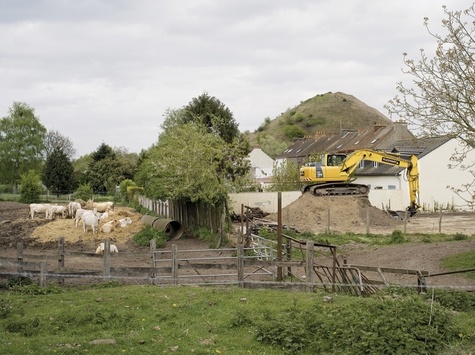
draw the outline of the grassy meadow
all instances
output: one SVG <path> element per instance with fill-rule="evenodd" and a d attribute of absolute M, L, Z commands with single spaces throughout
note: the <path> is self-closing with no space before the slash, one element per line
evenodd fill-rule
<path fill-rule="evenodd" d="M 233 287 L 197 287 L 123 286 L 114 281 L 94 286 L 60 288 L 56 286 L 41 288 L 35 285 L 19 285 L 9 280 L 0 290 L 0 354 L 9 354 L 258 354 L 411 354 L 469 354 L 475 347 L 475 295 L 465 292 L 434 290 L 421 295 L 410 289 L 385 289 L 380 294 L 367 298 L 328 294 L 321 292 L 295 292 L 280 290 L 252 290 Z"/>

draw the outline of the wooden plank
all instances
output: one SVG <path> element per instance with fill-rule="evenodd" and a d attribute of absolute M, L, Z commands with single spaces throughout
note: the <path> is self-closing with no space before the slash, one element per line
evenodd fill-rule
<path fill-rule="evenodd" d="M 429 272 L 427 271 L 411 269 L 388 268 L 382 267 L 376 267 L 360 265 L 348 264 L 347 263 L 346 267 L 350 267 L 357 268 L 363 271 L 368 271 L 379 272 L 379 270 L 382 272 L 388 273 L 403 274 L 413 275 L 417 275 L 420 271 L 424 276 L 429 275 Z"/>

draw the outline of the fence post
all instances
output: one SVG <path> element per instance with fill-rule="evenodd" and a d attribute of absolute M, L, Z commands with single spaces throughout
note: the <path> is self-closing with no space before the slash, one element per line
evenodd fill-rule
<path fill-rule="evenodd" d="M 328 234 L 331 233 L 331 217 L 330 208 L 328 208 L 327 217 L 327 232 Z"/>
<path fill-rule="evenodd" d="M 366 206 L 365 213 L 366 211 L 366 234 L 369 235 L 370 233 L 370 215 L 369 206 Z"/>
<path fill-rule="evenodd" d="M 244 248 L 243 244 L 239 244 L 237 247 L 237 271 L 238 283 L 239 287 L 243 287 L 244 273 Z"/>
<path fill-rule="evenodd" d="M 40 269 L 39 286 L 42 287 L 46 287 L 47 283 L 46 279 L 47 269 L 47 263 L 45 262 L 41 262 L 40 265 Z"/>
<path fill-rule="evenodd" d="M 307 241 L 306 244 L 306 284 L 307 282 L 306 289 L 308 291 L 312 291 L 313 289 L 313 275 L 314 253 L 314 242 L 312 241 Z"/>
<path fill-rule="evenodd" d="M 110 239 L 105 239 L 104 244 L 103 264 L 103 275 L 104 279 L 106 279 L 110 277 Z"/>
<path fill-rule="evenodd" d="M 23 264 L 22 266 L 23 260 L 23 244 L 22 242 L 18 242 L 17 245 L 17 252 L 18 270 L 17 268 L 18 273 L 22 273 L 23 271 Z"/>
<path fill-rule="evenodd" d="M 172 247 L 172 275 L 173 285 L 178 285 L 178 246 L 175 244 L 173 244 Z"/>
<path fill-rule="evenodd" d="M 439 211 L 439 220 L 438 231 L 440 235 L 442 228 L 442 208 L 440 208 Z"/>
<path fill-rule="evenodd" d="M 64 271 L 65 262 L 64 257 L 65 246 L 64 243 L 65 239 L 64 237 L 60 237 L 58 241 L 58 271 L 60 272 Z M 58 278 L 58 283 L 62 285 L 64 285 L 64 278 Z"/>
<path fill-rule="evenodd" d="M 150 275 L 152 285 L 156 283 L 156 278 L 155 280 L 156 274 L 155 270 L 156 264 L 155 266 L 156 240 L 151 238 L 150 243 L 151 262 L 152 271 Z"/>

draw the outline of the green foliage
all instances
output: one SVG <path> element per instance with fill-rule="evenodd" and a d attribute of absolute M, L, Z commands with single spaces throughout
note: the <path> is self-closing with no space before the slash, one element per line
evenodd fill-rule
<path fill-rule="evenodd" d="M 63 194 L 67 194 L 71 193 L 75 185 L 74 176 L 74 169 L 72 163 L 61 149 L 54 149 L 47 158 L 42 174 L 42 181 L 45 186 L 56 195 Z"/>
<path fill-rule="evenodd" d="M 286 160 L 279 164 L 274 164 L 273 170 L 272 183 L 270 190 L 275 191 L 292 191 L 299 190 L 301 185 L 299 178 L 299 169 L 298 165 L 291 161 Z"/>
<path fill-rule="evenodd" d="M 327 306 L 321 303 L 316 304 L 306 312 L 302 312 L 297 316 L 291 313 L 276 317 L 266 317 L 258 324 L 257 339 L 266 343 L 274 344 L 284 349 L 285 353 L 293 354 L 303 350 L 308 353 L 321 354 L 333 353 L 370 354 L 400 353 L 405 354 L 430 354 L 439 353 L 447 343 L 458 341 L 460 329 L 454 325 L 452 314 L 442 307 L 436 305 L 432 306 L 426 301 L 416 296 L 409 299 L 383 299 L 379 300 L 367 299 L 358 299 L 350 303 Z"/>
<path fill-rule="evenodd" d="M 195 228 L 191 228 L 189 231 L 189 234 L 194 237 L 203 241 L 204 241 L 208 242 L 211 248 L 216 248 L 220 246 L 218 245 L 217 244 L 219 239 L 219 235 L 218 235 L 209 229 L 204 227 L 199 227 Z"/>
<path fill-rule="evenodd" d="M 130 179 L 126 179 L 120 182 L 119 189 L 121 197 L 124 202 L 128 202 L 132 200 L 133 195 L 133 191 L 131 188 L 129 192 L 129 188 L 133 187 L 137 187 L 134 181 Z"/>
<path fill-rule="evenodd" d="M 326 120 L 324 118 L 320 117 L 310 117 L 312 118 L 308 118 L 305 122 L 305 126 L 308 127 L 312 127 L 325 124 L 326 122 Z"/>
<path fill-rule="evenodd" d="M 446 310 L 437 300 L 433 305 L 425 298 L 429 295 L 400 294 L 396 297 L 381 294 L 368 298 L 333 295 L 334 303 L 321 302 L 324 293 L 292 292 L 285 290 L 260 290 L 229 287 L 210 287 L 122 286 L 107 287 L 67 288 L 62 294 L 32 295 L 2 292 L 0 298 L 0 327 L 5 333 L 5 341 L 0 343 L 0 352 L 9 354 L 44 353 L 99 353 L 103 354 L 138 353 L 152 354 L 160 351 L 190 354 L 325 354 L 462 354 L 461 349 L 472 349 L 475 344 L 475 324 L 471 312 Z M 94 344 L 91 339 L 115 339 L 108 345 Z"/>
<path fill-rule="evenodd" d="M 9 116 L 0 119 L 0 167 L 0 181 L 17 185 L 22 175 L 31 170 L 39 171 L 43 158 L 42 154 L 44 149 L 44 138 L 46 133 L 46 129 L 35 115 L 34 109 L 27 105 L 26 103 L 14 102 L 12 107 L 9 110 Z"/>
<path fill-rule="evenodd" d="M 25 337 L 30 337 L 34 335 L 38 334 L 39 330 L 40 323 L 38 318 L 36 318 L 32 321 L 28 321 L 20 319 L 18 320 L 12 320 L 8 321 L 5 325 L 5 331 L 11 333 L 17 333 Z"/>
<path fill-rule="evenodd" d="M 8 278 L 8 280 L 7 284 L 9 288 L 12 288 L 18 286 L 23 286 L 32 285 L 33 283 L 33 281 L 28 277 L 20 276 L 16 277 L 12 276 Z"/>
<path fill-rule="evenodd" d="M 25 174 L 21 175 L 21 193 L 20 202 L 25 203 L 32 203 L 39 202 L 40 196 L 43 192 L 43 188 L 42 188 L 39 174 L 35 170 L 30 170 Z"/>
<path fill-rule="evenodd" d="M 437 289 L 433 290 L 429 290 L 424 296 L 429 300 L 433 299 L 437 302 L 442 306 L 453 311 L 464 312 L 475 311 L 475 294 L 470 292 L 454 290 L 446 289 Z"/>
<path fill-rule="evenodd" d="M 226 143 L 231 144 L 240 134 L 238 129 L 238 125 L 234 118 L 232 113 L 219 99 L 209 96 L 206 92 L 194 99 L 186 106 L 184 108 L 184 123 L 195 123 L 206 127 L 208 133 L 217 133 Z"/>
<path fill-rule="evenodd" d="M 467 240 L 468 238 L 469 237 L 465 234 L 461 233 L 456 233 L 455 235 L 454 233 L 453 240 L 456 241 Z"/>
<path fill-rule="evenodd" d="M 405 237 L 403 232 L 399 230 L 394 230 L 391 235 L 391 237 L 389 243 L 392 244 L 400 244 L 405 242 Z"/>
<path fill-rule="evenodd" d="M 93 196 L 93 191 L 92 187 L 88 184 L 81 184 L 77 189 L 74 194 L 76 198 L 86 201 L 92 198 Z"/>
<path fill-rule="evenodd" d="M 474 268 L 475 264 L 475 251 L 469 250 L 464 252 L 452 255 L 443 259 L 442 264 L 444 267 L 450 270 L 456 270 L 469 269 Z M 475 279 L 475 272 L 468 272 L 463 274 L 463 275 L 472 279 Z"/>
<path fill-rule="evenodd" d="M 306 132 L 301 128 L 293 124 L 288 124 L 284 126 L 283 132 L 284 134 L 287 139 L 292 140 L 296 138 L 302 138 L 305 136 Z"/>
<path fill-rule="evenodd" d="M 93 189 L 94 193 L 103 194 L 107 193 L 114 196 L 116 187 L 122 181 L 126 179 L 133 179 L 136 171 L 138 160 L 138 154 L 128 154 L 125 150 L 117 149 L 113 149 L 106 144 L 102 143 L 97 150 L 91 153 L 91 160 L 81 179 L 83 183 L 87 182 Z"/>
<path fill-rule="evenodd" d="M 257 137 L 257 142 L 261 148 L 263 152 L 264 152 L 272 158 L 274 159 L 279 155 L 287 148 L 287 144 L 286 143 L 276 139 L 276 138 L 268 134 L 259 134 Z"/>
<path fill-rule="evenodd" d="M 230 158 L 226 145 L 219 136 L 205 132 L 202 127 L 192 124 L 185 124 L 178 126 L 174 126 L 162 134 L 157 144 L 149 150 L 147 159 L 141 163 L 136 181 L 139 185 L 143 186 L 146 195 L 153 198 L 165 200 L 182 200 L 194 202 L 199 201 L 214 204 L 227 198 L 227 190 L 223 168 L 224 161 Z"/>
<path fill-rule="evenodd" d="M 149 246 L 152 239 L 156 240 L 156 246 L 159 248 L 164 246 L 167 239 L 168 239 L 167 235 L 164 231 L 155 229 L 151 226 L 145 226 L 142 230 L 134 235 L 132 239 L 137 245 L 142 246 Z"/>

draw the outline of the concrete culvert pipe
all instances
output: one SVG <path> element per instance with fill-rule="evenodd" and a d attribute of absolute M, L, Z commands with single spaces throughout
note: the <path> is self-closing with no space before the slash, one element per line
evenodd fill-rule
<path fill-rule="evenodd" d="M 141 220 L 145 225 L 149 225 L 155 229 L 164 231 L 168 237 L 168 240 L 175 240 L 180 238 L 183 233 L 183 229 L 181 223 L 175 220 L 162 218 L 162 217 L 151 216 L 147 215 L 143 215 Z"/>

